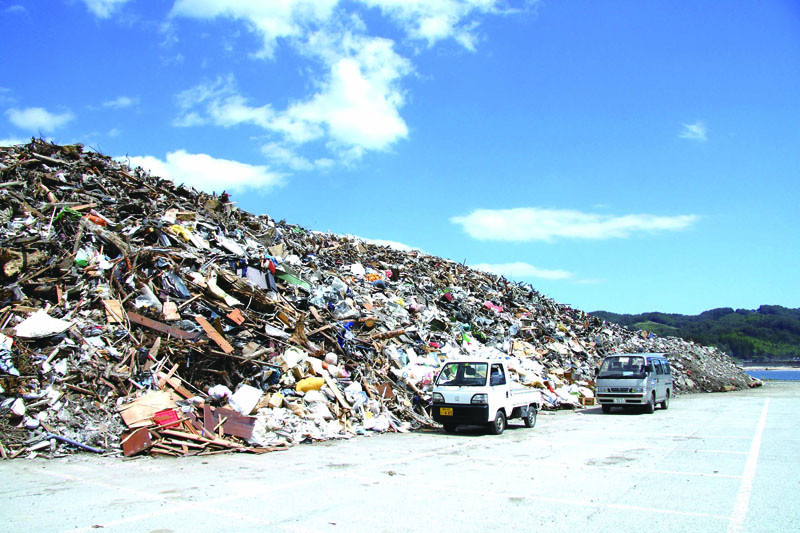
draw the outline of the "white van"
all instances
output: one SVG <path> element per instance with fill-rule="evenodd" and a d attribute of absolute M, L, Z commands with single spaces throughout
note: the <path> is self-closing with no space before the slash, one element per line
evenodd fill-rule
<path fill-rule="evenodd" d="M 607 356 L 603 361 L 596 378 L 596 397 L 602 408 L 603 413 L 610 413 L 613 407 L 644 409 L 645 413 L 653 413 L 657 403 L 664 409 L 668 409 L 673 390 L 673 383 L 669 361 L 664 353 L 632 353 L 628 354 L 618 354 Z"/>

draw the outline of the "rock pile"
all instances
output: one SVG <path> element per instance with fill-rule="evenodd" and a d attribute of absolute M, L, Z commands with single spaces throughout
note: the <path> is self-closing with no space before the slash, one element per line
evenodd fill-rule
<path fill-rule="evenodd" d="M 549 409 L 591 404 L 594 371 L 603 355 L 613 352 L 659 351 L 671 353 L 678 391 L 715 391 L 748 386 L 751 380 L 723 352 L 683 341 L 632 332 L 546 298 L 531 287 L 418 252 L 403 252 L 354 238 L 316 232 L 239 210 L 227 194 L 207 194 L 177 185 L 76 145 L 59 146 L 35 140 L 24 146 L 0 148 L 0 453 L 3 458 L 84 449 L 100 453 L 183 455 L 239 451 L 264 452 L 306 441 L 348 437 L 369 432 L 405 431 L 434 425 L 429 415 L 431 384 L 444 359 L 456 357 L 504 357 L 520 383 L 542 389 Z"/>

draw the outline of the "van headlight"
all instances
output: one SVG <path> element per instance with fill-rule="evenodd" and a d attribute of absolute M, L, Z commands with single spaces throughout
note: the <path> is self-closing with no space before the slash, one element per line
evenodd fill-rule
<path fill-rule="evenodd" d="M 643 387 L 634 387 L 630 389 L 630 392 L 635 393 L 641 393 L 644 391 Z"/>
<path fill-rule="evenodd" d="M 609 392 L 607 387 L 598 387 L 596 391 L 602 393 Z"/>
<path fill-rule="evenodd" d="M 479 393 L 481 394 L 476 394 L 472 397 L 471 402 L 471 404 L 481 405 L 485 405 L 488 404 L 488 395 L 484 393 Z"/>
<path fill-rule="evenodd" d="M 443 403 L 445 402 L 444 398 L 442 394 L 434 392 L 432 396 L 432 402 L 435 403 Z"/>

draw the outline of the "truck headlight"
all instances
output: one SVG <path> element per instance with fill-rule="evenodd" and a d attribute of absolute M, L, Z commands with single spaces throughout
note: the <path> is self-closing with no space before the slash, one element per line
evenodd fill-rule
<path fill-rule="evenodd" d="M 471 404 L 484 405 L 488 404 L 488 395 L 484 393 L 479 393 L 481 394 L 476 394 L 472 397 L 471 402 Z"/>
<path fill-rule="evenodd" d="M 436 393 L 435 391 L 432 396 L 432 402 L 435 403 L 444 403 L 445 401 L 443 395 L 440 393 Z"/>

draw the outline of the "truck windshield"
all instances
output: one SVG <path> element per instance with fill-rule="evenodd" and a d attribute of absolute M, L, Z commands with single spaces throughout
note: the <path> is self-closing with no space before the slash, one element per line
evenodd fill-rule
<path fill-rule="evenodd" d="M 481 386 L 486 384 L 488 369 L 488 363 L 460 362 L 452 362 L 445 365 L 437 379 L 436 386 Z"/>
<path fill-rule="evenodd" d="M 645 361 L 644 357 L 617 356 L 607 357 L 603 362 L 597 378 L 637 379 L 645 378 Z"/>

